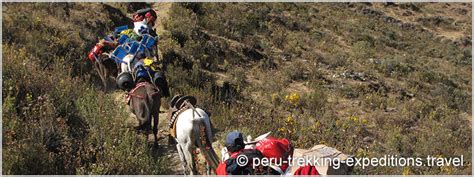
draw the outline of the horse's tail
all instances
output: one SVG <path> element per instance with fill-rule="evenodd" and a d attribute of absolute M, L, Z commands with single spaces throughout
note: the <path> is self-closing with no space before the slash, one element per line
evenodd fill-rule
<path fill-rule="evenodd" d="M 207 119 L 203 118 L 205 117 L 197 119 L 193 119 L 193 127 L 197 127 L 193 129 L 193 134 L 198 136 L 196 139 L 196 143 L 200 150 L 204 156 L 204 157 L 209 164 L 211 169 L 216 169 L 219 162 L 218 159 L 217 155 L 214 150 L 212 146 L 212 134 L 210 124 L 206 124 L 205 120 Z"/>

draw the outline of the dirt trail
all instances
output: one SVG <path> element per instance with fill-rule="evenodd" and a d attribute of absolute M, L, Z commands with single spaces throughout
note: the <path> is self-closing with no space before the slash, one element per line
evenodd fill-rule
<path fill-rule="evenodd" d="M 184 169 L 182 168 L 179 156 L 176 150 L 176 145 L 168 145 L 168 120 L 166 120 L 167 109 L 162 106 L 160 109 L 158 129 L 158 135 L 159 139 L 158 143 L 159 145 L 158 150 L 161 156 L 165 156 L 169 160 L 167 163 L 171 171 L 167 172 L 169 174 L 175 174 L 180 175 L 184 174 Z M 162 21 L 168 17 L 168 13 L 171 6 L 171 2 L 158 2 L 156 3 L 152 3 L 151 6 L 157 13 L 158 18 L 155 28 L 156 31 L 160 36 L 165 30 L 163 26 Z M 117 90 L 111 94 L 118 105 L 123 105 L 128 110 L 128 106 L 126 106 L 125 98 L 125 94 L 122 90 Z M 126 127 L 132 128 L 137 126 L 138 122 L 135 115 L 128 111 L 129 114 L 124 123 Z M 149 136 L 148 142 L 151 144 L 154 140 L 153 136 Z M 163 103 L 164 99 L 162 99 L 162 105 L 168 104 L 164 102 Z M 127 16 L 131 17 L 132 13 Z"/>
<path fill-rule="evenodd" d="M 180 175 L 184 174 L 184 170 L 182 166 L 176 149 L 176 145 L 168 145 L 168 121 L 166 117 L 168 109 L 162 106 L 167 104 L 163 98 L 160 109 L 158 129 L 159 146 L 158 152 L 160 152 L 160 156 L 165 156 L 170 161 L 166 162 L 168 163 L 170 171 L 166 174 L 173 175 L 171 174 Z M 154 27 L 158 35 L 162 35 L 166 31 L 163 26 L 164 19 L 168 18 L 168 13 L 171 7 L 172 3 L 170 2 L 158 2 L 156 3 L 152 3 L 151 6 L 157 13 L 158 19 L 155 27 Z M 117 105 L 124 105 L 124 108 L 128 108 L 125 101 L 125 94 L 122 90 L 117 90 L 112 93 L 112 95 Z M 126 119 L 124 123 L 126 127 L 132 128 L 137 126 L 138 122 L 135 115 L 128 111 L 129 115 Z M 221 143 L 219 141 L 215 142 L 212 145 L 215 149 L 219 157 L 219 152 L 222 147 Z M 150 144 L 154 142 L 153 136 L 149 136 L 148 141 Z M 204 161 L 201 156 L 201 162 L 205 162 Z M 132 13 L 127 16 L 131 17 Z"/>
<path fill-rule="evenodd" d="M 172 3 L 170 2 L 158 2 L 156 3 L 152 3 L 151 6 L 157 13 L 157 23 L 155 24 L 155 28 L 158 34 L 162 34 L 164 32 L 164 28 L 162 23 L 161 22 L 168 17 L 168 13 L 170 8 L 171 8 Z M 159 130 L 165 130 L 167 129 L 167 125 L 166 114 L 167 110 L 161 106 L 160 111 L 163 113 L 160 113 L 159 117 Z M 115 92 L 114 95 L 117 101 L 123 102 L 126 101 L 122 98 L 124 97 L 123 92 Z M 126 120 L 136 124 L 138 122 L 133 114 L 130 114 L 129 118 Z M 132 17 L 132 14 L 128 14 L 128 16 Z M 167 104 L 162 102 L 162 105 Z M 124 104 L 126 103 L 122 103 L 120 104 Z M 164 131 L 159 131 L 162 132 Z"/>
<path fill-rule="evenodd" d="M 159 140 L 158 142 L 159 146 L 158 148 L 161 156 L 166 156 L 169 161 L 168 163 L 170 166 L 170 174 L 185 174 L 181 166 L 179 156 L 176 150 L 176 145 L 168 145 L 168 129 L 167 125 L 169 120 L 166 120 L 166 114 L 167 110 L 162 107 L 160 109 L 158 129 L 158 136 Z M 112 94 L 115 101 L 118 105 L 122 105 L 128 110 L 128 106 L 125 106 L 126 104 L 125 97 L 124 99 L 125 93 L 122 91 L 118 90 L 112 93 Z M 129 112 L 129 116 L 126 118 L 124 123 L 125 127 L 132 128 L 136 127 L 138 124 L 138 122 L 135 115 L 128 111 Z M 153 136 L 149 136 L 148 143 L 153 144 L 154 140 Z M 164 103 L 162 98 L 162 105 L 168 103 Z"/>

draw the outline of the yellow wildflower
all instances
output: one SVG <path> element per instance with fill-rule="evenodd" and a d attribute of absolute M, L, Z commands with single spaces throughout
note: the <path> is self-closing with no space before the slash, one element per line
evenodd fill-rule
<path fill-rule="evenodd" d="M 363 119 L 362 122 L 363 124 L 367 124 L 369 122 L 365 119 Z"/>
<path fill-rule="evenodd" d="M 291 93 L 293 94 L 287 95 L 285 96 L 285 100 L 296 106 L 299 103 L 300 99 L 300 95 L 297 93 Z"/>
<path fill-rule="evenodd" d="M 410 168 L 408 167 L 404 167 L 403 170 L 402 175 L 404 175 L 405 176 L 410 174 Z"/>
<path fill-rule="evenodd" d="M 286 128 L 282 127 L 277 130 L 280 132 L 284 132 L 286 130 L 284 129 Z"/>
<path fill-rule="evenodd" d="M 356 122 L 360 119 L 358 117 L 354 116 L 350 116 L 349 119 L 355 122 Z"/>

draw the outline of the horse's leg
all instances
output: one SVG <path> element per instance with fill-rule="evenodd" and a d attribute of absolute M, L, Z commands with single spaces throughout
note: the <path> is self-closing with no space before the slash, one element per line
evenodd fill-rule
<path fill-rule="evenodd" d="M 107 77 L 104 64 L 102 63 L 98 63 L 100 70 L 100 75 L 101 75 L 104 88 L 105 93 L 106 92 L 108 87 L 107 78 Z"/>
<path fill-rule="evenodd" d="M 116 63 L 112 61 L 112 65 L 111 63 L 112 66 L 107 67 L 110 69 L 108 69 L 109 77 L 111 76 L 113 81 L 114 81 L 115 81 L 118 75 L 117 63 L 116 65 Z M 115 82 L 113 82 L 112 87 L 113 85 L 114 90 L 116 87 Z"/>
<path fill-rule="evenodd" d="M 149 140 L 149 136 L 151 129 L 151 122 L 150 118 L 151 120 L 151 115 L 147 116 L 149 115 L 146 116 L 148 117 L 146 121 L 145 120 L 144 128 L 145 126 L 145 131 L 144 131 L 146 135 L 146 141 L 148 144 Z M 150 114 L 149 111 L 147 114 Z"/>
<path fill-rule="evenodd" d="M 138 131 L 145 134 L 148 142 L 149 135 L 148 134 L 151 129 L 151 120 L 149 120 L 151 117 L 146 104 L 146 100 L 142 99 L 143 98 L 132 97 L 131 103 L 133 103 L 133 104 L 129 105 L 134 107 L 135 111 L 135 115 L 138 121 L 138 125 L 136 128 Z"/>
<path fill-rule="evenodd" d="M 183 168 L 185 174 L 187 174 L 187 167 L 186 169 L 187 163 L 185 159 L 183 151 L 179 143 L 176 145 L 179 157 L 182 163 L 181 164 Z"/>
<path fill-rule="evenodd" d="M 193 153 L 193 145 L 192 141 L 188 140 L 185 145 L 183 152 L 184 152 L 185 158 L 188 163 L 187 164 L 188 170 L 190 171 L 190 175 L 192 175 L 196 174 L 195 163 L 194 164 Z"/>

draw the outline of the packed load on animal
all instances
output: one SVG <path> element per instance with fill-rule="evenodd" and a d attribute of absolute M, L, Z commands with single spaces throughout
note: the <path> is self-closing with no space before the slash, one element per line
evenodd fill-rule
<path fill-rule="evenodd" d="M 134 27 L 130 28 L 126 25 L 115 28 L 114 32 L 99 41 L 88 54 L 88 60 L 95 62 L 102 58 L 102 60 L 111 60 L 115 62 L 119 71 L 116 80 L 117 87 L 123 90 L 128 91 L 134 88 L 137 82 L 141 79 L 154 84 L 160 87 L 165 97 L 169 96 L 169 88 L 163 72 L 159 70 L 159 67 L 157 61 L 157 45 L 158 37 L 156 33 L 152 28 L 155 24 L 156 18 L 156 12 L 150 8 L 146 8 L 137 11 L 133 16 Z M 102 55 L 106 55 L 108 57 L 99 57 Z"/>

